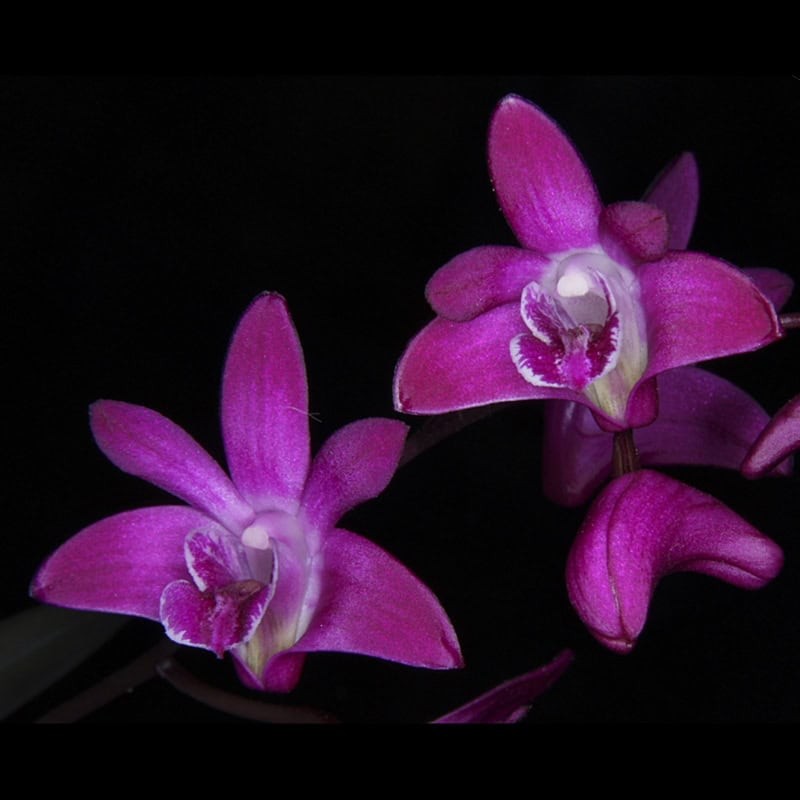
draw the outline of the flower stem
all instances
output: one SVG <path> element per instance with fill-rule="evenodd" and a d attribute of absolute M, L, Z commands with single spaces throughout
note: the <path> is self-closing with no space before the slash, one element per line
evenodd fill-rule
<path fill-rule="evenodd" d="M 178 647 L 171 641 L 164 639 L 129 664 L 105 678 L 90 688 L 51 710 L 35 721 L 39 723 L 71 723 L 81 719 L 156 676 L 157 664 L 172 655 Z"/>
<path fill-rule="evenodd" d="M 796 328 L 800 328 L 800 312 L 791 312 L 779 316 L 779 320 L 782 326 L 787 329 Z"/>
<path fill-rule="evenodd" d="M 640 468 L 639 456 L 635 443 L 632 429 L 627 429 L 614 434 L 613 447 L 613 477 L 617 478 L 625 474 L 636 471 Z"/>
<path fill-rule="evenodd" d="M 208 685 L 183 668 L 173 658 L 167 658 L 156 665 L 156 670 L 161 677 L 179 691 L 208 706 L 232 715 L 261 722 L 278 723 L 324 724 L 339 722 L 336 718 L 324 711 L 304 707 L 286 706 L 266 703 L 227 692 Z"/>
<path fill-rule="evenodd" d="M 428 418 L 408 439 L 399 462 L 399 466 L 403 466 L 428 449 L 473 423 L 488 416 L 500 408 L 500 403 L 452 412 Z"/>

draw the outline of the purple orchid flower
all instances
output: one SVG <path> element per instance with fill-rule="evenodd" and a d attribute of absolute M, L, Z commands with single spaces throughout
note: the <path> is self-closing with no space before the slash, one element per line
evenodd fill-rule
<path fill-rule="evenodd" d="M 608 485 L 593 503 L 569 555 L 566 571 L 568 591 L 573 606 L 592 634 L 603 644 L 616 652 L 625 653 L 631 650 L 644 626 L 650 601 L 659 580 L 669 573 L 691 571 L 711 575 L 741 588 L 757 590 L 779 574 L 783 561 L 781 548 L 716 499 L 673 479 L 649 470 L 641 470 L 618 477 Z"/>
<path fill-rule="evenodd" d="M 348 425 L 331 436 L 311 462 L 306 377 L 301 346 L 283 297 L 266 293 L 255 300 L 241 320 L 230 345 L 223 378 L 221 421 L 231 480 L 209 454 L 182 429 L 158 413 L 139 406 L 104 400 L 91 406 L 91 426 L 100 449 L 122 470 L 143 478 L 190 504 L 130 510 L 90 525 L 59 548 L 40 569 L 31 586 L 32 596 L 54 605 L 135 615 L 161 621 L 171 640 L 222 654 L 230 651 L 242 681 L 255 689 L 287 692 L 297 684 L 307 652 L 318 651 L 352 652 L 437 670 L 463 665 L 455 631 L 435 597 L 416 577 L 378 546 L 335 525 L 346 511 L 382 492 L 396 469 L 408 429 L 400 421 L 366 418 Z"/>
<path fill-rule="evenodd" d="M 791 471 L 791 454 L 800 448 L 800 394 L 782 407 L 763 429 L 753 443 L 742 463 L 741 470 L 744 476 L 751 479 L 760 478 L 770 473 L 785 474 Z"/>
<path fill-rule="evenodd" d="M 636 430 L 636 441 L 642 465 L 702 465 L 738 469 L 751 444 L 768 420 L 766 412 L 753 398 L 726 380 L 694 367 L 688 366 L 662 373 L 658 378 L 659 415 L 653 424 Z M 583 505 L 611 474 L 613 437 L 598 426 L 588 406 L 571 401 L 546 401 L 543 458 L 547 468 L 543 470 L 545 492 L 552 501 L 567 506 Z M 645 194 L 644 200 L 664 210 L 669 224 L 671 249 L 685 249 L 689 242 L 699 200 L 698 168 L 693 155 L 684 152 L 662 171 Z M 791 277 L 777 270 L 764 268 L 751 268 L 742 270 L 779 312 L 792 294 L 794 283 Z M 780 474 L 789 475 L 791 464 L 781 465 Z"/>
<path fill-rule="evenodd" d="M 440 269 L 429 282 L 425 294 L 438 316 L 412 340 L 395 369 L 394 407 L 407 413 L 434 414 L 497 402 L 530 399 L 570 400 L 588 406 L 601 428 L 611 431 L 651 424 L 657 414 L 656 376 L 675 367 L 764 347 L 783 335 L 774 307 L 752 279 L 723 261 L 701 253 L 678 251 L 687 244 L 696 209 L 696 168 L 690 155 L 681 156 L 647 195 L 648 202 L 622 202 L 603 207 L 590 174 L 568 138 L 540 109 L 522 98 L 510 95 L 497 106 L 489 130 L 489 167 L 501 207 L 522 248 L 486 245 L 461 254 Z"/>

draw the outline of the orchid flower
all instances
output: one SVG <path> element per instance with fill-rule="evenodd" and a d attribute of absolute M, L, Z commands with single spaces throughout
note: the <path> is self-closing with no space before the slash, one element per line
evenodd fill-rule
<path fill-rule="evenodd" d="M 34 597 L 56 605 L 134 615 L 162 621 L 168 637 L 179 643 L 233 656 L 240 678 L 250 687 L 272 691 L 289 691 L 297 684 L 307 652 L 336 651 L 370 655 L 415 666 L 442 669 L 462 666 L 458 641 L 449 620 L 433 594 L 400 563 L 371 542 L 336 525 L 346 511 L 382 492 L 396 469 L 408 429 L 402 422 L 385 419 L 363 419 L 335 432 L 311 462 L 306 377 L 301 346 L 283 297 L 266 293 L 254 301 L 241 320 L 230 344 L 222 385 L 222 431 L 231 478 L 193 438 L 165 417 L 144 407 L 104 399 L 91 406 L 91 426 L 98 445 L 115 465 L 162 488 L 189 504 L 143 508 L 112 516 L 87 527 L 59 548 L 42 566 L 30 587 Z"/>
<path fill-rule="evenodd" d="M 741 469 L 745 477 L 753 479 L 761 477 L 775 470 L 785 473 L 787 466 L 786 460 L 792 453 L 800 448 L 800 396 L 797 396 L 780 409 L 773 419 L 765 426 L 753 443 L 742 464 Z"/>
<path fill-rule="evenodd" d="M 728 263 L 704 254 L 684 251 L 696 209 L 696 199 L 685 197 L 696 178 L 691 157 L 681 157 L 668 172 L 669 179 L 651 189 L 646 202 L 622 202 L 603 207 L 590 174 L 568 137 L 538 107 L 519 97 L 509 95 L 498 105 L 490 124 L 488 152 L 491 177 L 503 212 L 522 247 L 482 246 L 461 254 L 440 269 L 429 282 L 425 294 L 438 316 L 411 341 L 395 370 L 394 407 L 407 413 L 434 414 L 497 402 L 530 399 L 570 400 L 587 406 L 603 430 L 614 431 L 651 424 L 657 414 L 656 376 L 676 367 L 763 347 L 784 335 L 773 306 L 751 278 Z"/>
<path fill-rule="evenodd" d="M 782 567 L 783 557 L 779 547 L 716 499 L 673 479 L 648 469 L 626 474 L 612 481 L 595 500 L 571 549 L 566 570 L 568 593 L 573 606 L 592 634 L 603 644 L 616 652 L 625 653 L 631 650 L 644 626 L 651 598 L 660 579 L 670 573 L 690 571 L 714 576 L 741 588 L 754 589 L 762 587 L 776 576 Z"/>

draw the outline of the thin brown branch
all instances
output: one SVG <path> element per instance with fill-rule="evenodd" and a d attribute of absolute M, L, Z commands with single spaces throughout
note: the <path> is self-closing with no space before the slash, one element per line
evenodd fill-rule
<path fill-rule="evenodd" d="M 616 478 L 628 473 L 636 471 L 640 468 L 639 456 L 635 443 L 632 429 L 627 429 L 614 434 L 613 449 L 613 476 Z"/>
<path fill-rule="evenodd" d="M 156 676 L 156 668 L 159 663 L 173 654 L 177 647 L 173 642 L 165 639 L 121 669 L 113 673 L 87 690 L 51 710 L 35 721 L 39 723 L 69 723 L 77 721 Z"/>
<path fill-rule="evenodd" d="M 779 315 L 779 320 L 782 326 L 787 329 L 800 328 L 800 312 L 793 312 L 789 313 Z"/>
<path fill-rule="evenodd" d="M 183 668 L 173 658 L 167 658 L 157 665 L 158 674 L 180 692 L 210 707 L 235 716 L 261 722 L 275 723 L 316 724 L 338 723 L 336 718 L 324 711 L 303 707 L 286 706 L 266 703 L 230 693 L 208 685 Z"/>

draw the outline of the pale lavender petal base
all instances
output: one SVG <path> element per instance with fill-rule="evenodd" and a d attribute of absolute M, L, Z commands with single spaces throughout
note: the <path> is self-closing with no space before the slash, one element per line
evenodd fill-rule
<path fill-rule="evenodd" d="M 567 586 L 571 603 L 592 634 L 603 644 L 616 652 L 625 653 L 632 649 L 644 626 L 651 598 L 659 579 L 672 572 L 690 571 L 708 574 L 745 589 L 760 588 L 775 577 L 782 567 L 783 557 L 779 547 L 716 499 L 656 472 L 642 470 L 619 477 L 607 487 L 592 506 L 570 552 L 566 570 Z"/>
<path fill-rule="evenodd" d="M 463 666 L 463 661 L 455 631 L 437 599 L 423 583 L 390 555 L 364 538 L 342 529 L 334 529 L 327 538 L 322 553 L 321 595 L 307 631 L 288 653 L 323 651 L 351 652 L 390 660 L 409 665 L 437 669 L 447 669 Z"/>
<path fill-rule="evenodd" d="M 570 650 L 564 650 L 549 663 L 533 671 L 512 679 L 501 684 L 472 701 L 433 721 L 438 724 L 489 724 L 516 723 L 524 717 L 537 697 L 546 691 L 557 681 L 570 665 L 575 658 Z"/>
<path fill-rule="evenodd" d="M 800 448 L 800 395 L 785 405 L 765 427 L 753 444 L 740 468 L 744 476 L 752 479 L 762 477 L 770 472 L 783 462 L 783 472 L 791 471 L 791 464 L 785 461 L 789 455 Z"/>
<path fill-rule="evenodd" d="M 539 282 L 546 271 L 552 267 L 551 260 L 538 252 L 511 247 L 495 246 L 476 247 L 457 256 L 438 270 L 429 281 L 426 290 L 426 298 L 436 313 L 444 318 L 459 321 L 468 320 L 499 305 L 517 300 L 525 286 L 533 281 Z"/>
<path fill-rule="evenodd" d="M 303 489 L 310 461 L 307 385 L 302 349 L 284 299 L 279 294 L 269 293 L 259 296 L 244 314 L 232 339 L 224 370 L 221 413 L 224 442 L 230 471 L 236 486 L 256 510 L 275 509 L 295 513 Z"/>
<path fill-rule="evenodd" d="M 335 525 L 348 510 L 380 494 L 386 487 L 394 473 L 403 450 L 408 427 L 400 421 L 378 418 L 360 420 L 344 427 L 332 435 L 315 456 L 302 501 L 303 515 L 322 534 Z"/>
<path fill-rule="evenodd" d="M 53 553 L 40 569 L 31 586 L 31 595 L 44 602 L 74 608 L 128 614 L 158 620 L 161 594 L 170 582 L 190 579 L 184 556 L 184 540 L 193 530 L 220 531 L 219 525 L 202 513 L 190 508 L 179 506 L 162 506 L 125 512 L 102 520 L 82 530 Z"/>

